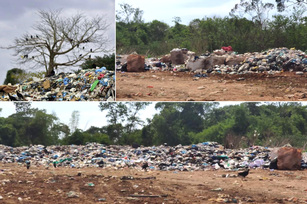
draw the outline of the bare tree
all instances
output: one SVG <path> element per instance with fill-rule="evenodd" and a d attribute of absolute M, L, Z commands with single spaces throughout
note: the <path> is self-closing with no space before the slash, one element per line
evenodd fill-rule
<path fill-rule="evenodd" d="M 144 12 L 138 8 L 133 8 L 132 5 L 130 5 L 126 3 L 118 5 L 120 6 L 120 10 L 117 10 L 116 13 L 116 20 L 119 22 L 123 22 L 128 24 L 129 23 L 142 23 L 143 21 L 142 17 Z"/>
<path fill-rule="evenodd" d="M 77 130 L 79 123 L 80 116 L 80 112 L 76 110 L 74 110 L 71 115 L 69 126 L 70 124 L 70 127 L 71 133 L 75 132 Z"/>
<path fill-rule="evenodd" d="M 33 28 L 36 33 L 32 35 L 28 33 L 19 38 L 16 38 L 13 45 L 6 47 L 6 49 L 11 49 L 15 50 L 14 56 L 18 56 L 18 62 L 22 64 L 27 63 L 33 63 L 33 67 L 45 67 L 47 76 L 52 74 L 54 70 L 61 66 L 71 66 L 90 56 L 91 53 L 95 53 L 110 52 L 107 47 L 108 47 L 109 41 L 106 35 L 106 32 L 109 26 L 106 22 L 103 17 L 98 16 L 89 20 L 82 14 L 77 14 L 70 17 L 65 17 L 61 16 L 61 10 L 53 11 L 45 11 L 42 10 L 38 12 L 40 20 Z"/>
<path fill-rule="evenodd" d="M 297 6 L 301 8 L 303 7 L 305 10 L 307 5 L 307 0 L 275 0 L 277 7 L 277 8 L 279 12 L 286 11 L 284 10 L 288 7 Z"/>
<path fill-rule="evenodd" d="M 274 4 L 270 3 L 265 3 L 261 0 L 241 0 L 239 4 L 236 4 L 229 14 L 232 17 L 238 17 L 242 18 L 246 14 L 248 14 L 253 22 L 257 22 L 262 28 L 266 27 L 269 17 L 269 12 L 274 8 Z"/>

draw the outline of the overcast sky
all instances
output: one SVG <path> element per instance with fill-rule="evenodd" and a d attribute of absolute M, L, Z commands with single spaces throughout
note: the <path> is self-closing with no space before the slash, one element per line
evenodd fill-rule
<path fill-rule="evenodd" d="M 54 0 L 50 1 L 38 0 L 0 0 L 0 47 L 11 45 L 16 37 L 20 37 L 22 34 L 34 32 L 33 31 L 32 27 L 38 20 L 37 10 L 55 10 L 62 9 L 64 16 L 69 16 L 81 12 L 89 18 L 101 15 L 105 16 L 110 26 L 107 34 L 111 42 L 110 48 L 114 48 L 115 40 L 115 4 L 114 0 Z M 19 68 L 25 68 L 29 71 L 30 67 L 20 67 L 20 65 L 16 64 L 16 58 L 11 55 L 15 52 L 6 50 L 0 49 L 0 84 L 3 84 L 5 79 L 7 70 L 18 67 Z"/>
<path fill-rule="evenodd" d="M 32 102 L 30 107 L 35 108 L 42 109 L 46 110 L 48 114 L 53 114 L 54 112 L 61 122 L 68 125 L 73 111 L 79 111 L 80 115 L 80 120 L 78 128 L 82 130 L 86 130 L 92 126 L 99 127 L 104 126 L 108 124 L 106 116 L 106 111 L 101 112 L 99 108 L 99 102 Z M 0 117 L 7 117 L 15 113 L 15 107 L 13 102 L 0 102 L 0 109 L 3 109 L 0 113 Z M 158 112 L 154 109 L 155 104 L 154 102 L 145 109 L 147 110 L 142 110 L 139 115 L 142 120 L 146 121 L 146 118 L 152 118 L 155 113 Z"/>
<path fill-rule="evenodd" d="M 126 3 L 130 4 L 135 8 L 139 8 L 144 11 L 143 19 L 147 22 L 154 20 L 158 20 L 166 23 L 169 25 L 175 24 L 172 22 L 174 17 L 180 17 L 183 24 L 189 24 L 191 20 L 198 18 L 200 19 L 206 17 L 214 17 L 212 16 L 222 17 L 227 16 L 234 5 L 240 2 L 240 0 L 178 0 L 150 0 L 152 1 L 144 0 L 116 0 L 116 10 L 119 10 L 119 4 Z"/>
<path fill-rule="evenodd" d="M 80 115 L 80 120 L 78 128 L 82 130 L 87 130 L 90 126 L 100 127 L 104 126 L 108 124 L 106 116 L 106 111 L 101 112 L 99 108 L 99 102 L 32 102 L 31 105 L 32 108 L 37 108 L 41 110 L 43 109 L 47 111 L 48 114 L 53 114 L 54 112 L 61 122 L 68 125 L 73 111 L 79 111 Z M 0 113 L 0 117 L 7 117 L 15 113 L 15 105 L 11 102 L 0 102 L 0 109 L 3 109 Z M 147 118 L 152 118 L 154 114 L 158 113 L 158 111 L 154 109 L 156 102 L 152 102 L 146 109 L 140 111 L 139 116 L 145 122 Z M 232 105 L 236 105 L 242 102 L 220 102 L 220 106 Z"/>

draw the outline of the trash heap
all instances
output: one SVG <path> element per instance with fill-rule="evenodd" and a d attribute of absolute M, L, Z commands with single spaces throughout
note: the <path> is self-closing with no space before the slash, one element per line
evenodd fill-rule
<path fill-rule="evenodd" d="M 47 168 L 52 167 L 52 164 L 56 164 L 57 167 L 69 167 L 73 168 L 94 167 L 100 167 L 120 169 L 129 167 L 140 168 L 141 164 L 147 161 L 149 169 L 154 170 L 179 171 L 191 171 L 217 169 L 235 170 L 246 167 L 255 168 L 269 168 L 271 160 L 270 156 L 271 152 L 270 148 L 257 146 L 245 149 L 234 150 L 232 149 L 226 149 L 221 145 L 214 142 L 205 142 L 203 143 L 186 146 L 178 145 L 174 147 L 160 145 L 162 146 L 142 147 L 120 146 L 114 145 L 106 146 L 102 144 L 92 143 L 82 146 L 73 145 L 65 146 L 53 146 L 45 147 L 41 145 L 18 147 L 14 148 L 8 146 L 0 145 L 0 161 L 3 163 L 22 163 L 30 160 L 32 165 L 43 166 Z M 305 154 L 302 161 L 302 168 L 307 168 Z"/>
<path fill-rule="evenodd" d="M 294 71 L 298 74 L 302 74 L 307 71 L 307 54 L 300 50 L 284 48 L 277 48 L 271 49 L 261 52 L 257 52 L 241 54 L 234 52 L 230 46 L 226 47 L 222 47 L 222 49 L 213 51 L 213 53 L 206 52 L 198 57 L 195 52 L 189 51 L 185 48 L 179 49 L 180 48 L 175 48 L 168 54 L 159 59 L 153 58 L 149 58 L 145 60 L 145 66 L 143 61 L 138 62 L 143 64 L 145 68 L 142 71 L 148 70 L 148 67 L 153 70 L 169 70 L 177 72 L 186 71 L 193 71 L 205 74 L 210 73 L 215 74 L 247 74 L 252 73 L 267 72 L 270 74 L 279 73 L 282 71 Z M 130 70 L 123 70 L 122 67 L 125 67 L 125 63 L 128 63 L 127 56 L 124 57 L 118 56 L 117 66 L 117 70 L 126 71 Z"/>
<path fill-rule="evenodd" d="M 0 96 L 1 100 L 6 101 L 10 100 L 41 101 L 115 101 L 115 76 L 114 71 L 108 71 L 105 67 L 101 67 L 103 68 L 81 70 L 79 73 L 60 73 L 56 75 L 50 77 L 46 77 L 41 79 L 34 77 L 31 81 L 27 81 L 13 86 L 7 85 L 12 88 L 7 91 L 2 91 Z"/>
<path fill-rule="evenodd" d="M 278 73 L 282 71 L 295 71 L 299 74 L 302 74 L 307 71 L 307 54 L 300 50 L 295 50 L 295 48 L 287 49 L 289 48 L 277 48 L 273 49 L 270 49 L 266 51 L 262 52 L 247 53 L 243 54 L 238 54 L 235 52 L 222 52 L 222 55 L 217 52 L 214 52 L 218 54 L 212 54 L 203 59 L 207 59 L 220 57 L 219 58 L 225 61 L 214 64 L 209 64 L 207 71 L 214 73 L 218 73 L 227 74 L 225 73 L 234 74 L 243 74 L 265 72 L 265 71 L 271 74 Z"/>

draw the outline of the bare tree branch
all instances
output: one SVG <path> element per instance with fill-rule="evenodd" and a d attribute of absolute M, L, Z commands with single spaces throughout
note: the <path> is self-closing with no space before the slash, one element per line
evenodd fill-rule
<path fill-rule="evenodd" d="M 109 26 L 104 18 L 99 16 L 88 20 L 83 14 L 78 14 L 66 18 L 61 16 L 61 10 L 55 11 L 44 11 L 42 10 L 38 12 L 40 19 L 40 21 L 32 27 L 37 32 L 34 34 L 25 34 L 14 40 L 14 44 L 4 48 L 8 49 L 12 49 L 15 51 L 14 56 L 18 57 L 18 63 L 23 64 L 28 63 L 32 63 L 33 67 L 44 66 L 46 70 L 47 75 L 51 74 L 54 69 L 60 66 L 71 66 L 76 64 L 92 53 L 106 53 L 113 50 L 108 49 L 109 41 L 106 35 L 106 32 Z"/>

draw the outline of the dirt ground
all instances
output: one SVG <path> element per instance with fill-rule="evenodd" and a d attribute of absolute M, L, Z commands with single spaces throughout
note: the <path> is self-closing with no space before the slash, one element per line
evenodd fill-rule
<path fill-rule="evenodd" d="M 307 101 L 307 74 L 297 75 L 293 72 L 287 72 L 271 75 L 273 74 L 260 73 L 240 75 L 218 74 L 214 75 L 212 74 L 207 77 L 195 78 L 193 73 L 179 72 L 175 73 L 168 71 L 163 72 L 159 71 L 149 71 L 140 73 L 116 72 L 116 100 L 119 101 Z"/>
<path fill-rule="evenodd" d="M 37 167 L 33 166 L 28 170 L 23 166 L 19 166 L 16 164 L 0 164 L 0 203 L 116 203 L 230 203 L 307 203 L 307 182 L 306 171 L 275 171 L 256 169 L 251 170 L 249 175 L 244 179 L 232 176 L 238 173 L 223 170 L 215 171 L 181 172 L 173 171 L 169 172 L 163 171 L 143 171 L 136 169 L 131 169 L 127 168 L 119 170 L 92 168 L 75 169 L 62 167 L 46 169 L 42 167 Z M 126 180 L 132 177 L 134 180 Z M 124 175 L 126 179 L 121 179 Z"/>

